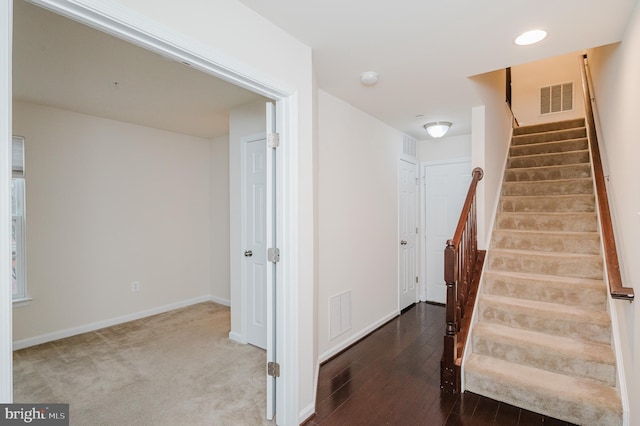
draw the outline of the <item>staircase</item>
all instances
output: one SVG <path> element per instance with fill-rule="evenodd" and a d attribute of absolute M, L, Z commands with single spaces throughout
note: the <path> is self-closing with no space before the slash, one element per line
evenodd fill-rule
<path fill-rule="evenodd" d="M 622 408 L 616 384 L 616 365 L 611 343 L 611 327 L 607 304 L 608 293 L 603 277 L 603 266 L 590 161 L 584 119 L 517 128 L 514 132 L 497 215 L 483 278 L 482 293 L 478 298 L 478 320 L 471 334 L 473 352 L 467 357 L 464 373 L 466 390 L 552 417 L 582 425 L 622 425 Z"/>

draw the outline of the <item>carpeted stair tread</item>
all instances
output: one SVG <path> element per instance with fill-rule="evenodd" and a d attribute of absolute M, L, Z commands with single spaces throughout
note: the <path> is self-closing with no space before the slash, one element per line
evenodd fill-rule
<path fill-rule="evenodd" d="M 582 117 L 578 119 L 575 119 L 545 123 L 526 126 L 522 126 L 515 128 L 513 132 L 514 136 L 526 134 L 537 133 L 542 133 L 573 128 L 585 127 L 585 121 Z"/>
<path fill-rule="evenodd" d="M 595 196 L 592 194 L 574 194 L 570 195 L 555 195 L 533 196 L 502 196 L 500 199 L 500 211 L 505 212 L 595 212 Z"/>
<path fill-rule="evenodd" d="M 603 279 L 603 261 L 601 255 L 566 253 L 561 254 L 550 252 L 543 252 L 528 250 L 498 249 L 491 249 L 487 255 L 488 259 L 487 269 L 493 271 L 499 270 L 504 271 L 540 274 L 543 275 L 573 277 L 578 278 Z"/>
<path fill-rule="evenodd" d="M 525 273 L 496 271 L 486 271 L 483 275 L 484 285 L 484 293 L 500 296 L 552 303 L 557 303 L 569 306 L 575 306 L 597 310 L 607 310 L 607 288 L 604 280 L 551 276 Z"/>
<path fill-rule="evenodd" d="M 530 410 L 574 423 L 588 425 L 622 425 L 622 405 L 616 388 L 617 376 L 616 357 L 611 345 L 612 326 L 608 305 L 608 289 L 604 279 L 604 268 L 589 151 L 584 119 L 514 128 L 497 211 L 479 294 L 476 300 L 476 322 L 470 334 L 472 351 L 464 356 L 464 382 L 467 390 Z"/>
<path fill-rule="evenodd" d="M 507 169 L 537 167 L 558 165 L 577 164 L 587 163 L 589 160 L 589 150 L 579 150 L 577 151 L 572 151 L 556 153 L 550 153 L 530 155 L 526 155 L 515 157 L 509 157 L 507 164 Z"/>
<path fill-rule="evenodd" d="M 494 230 L 492 237 L 491 247 L 495 248 L 519 250 L 528 250 L 563 253 L 600 254 L 600 240 L 599 233 L 595 232 L 568 232 L 546 231 L 514 230 Z"/>
<path fill-rule="evenodd" d="M 572 377 L 477 354 L 471 354 L 465 364 L 465 389 L 470 391 L 532 411 L 577 424 L 596 426 L 622 425 L 622 407 L 616 389 L 591 380 Z"/>
<path fill-rule="evenodd" d="M 518 145 L 510 146 L 509 155 L 513 157 L 527 155 L 532 155 L 556 152 L 579 151 L 588 149 L 588 142 L 587 138 L 576 138 L 578 139 L 573 139 L 558 141 L 545 142 L 530 144 Z"/>
<path fill-rule="evenodd" d="M 616 376 L 615 357 L 610 345 L 591 342 L 527 330 L 495 324 L 478 323 L 474 328 L 473 346 L 476 353 L 549 371 L 597 381 L 610 386 L 616 386 Z"/>
<path fill-rule="evenodd" d="M 519 145 L 540 143 L 575 139 L 579 138 L 583 138 L 587 136 L 585 127 L 579 127 L 577 128 L 566 129 L 550 132 L 532 133 L 520 135 L 514 135 L 512 139 L 512 145 Z"/>
<path fill-rule="evenodd" d="M 587 309 L 579 307 L 507 297 L 486 294 L 482 294 L 478 299 L 480 320 L 511 327 L 543 332 L 550 334 L 606 344 L 611 342 L 611 323 L 607 311 Z"/>
<path fill-rule="evenodd" d="M 548 166 L 514 168 L 505 170 L 504 182 L 525 181 L 536 181 L 551 180 L 566 179 L 587 178 L 591 177 L 591 167 L 589 163 L 579 163 L 575 164 L 564 164 Z"/>
<path fill-rule="evenodd" d="M 591 178 L 580 178 L 578 179 L 561 179 L 555 180 L 533 181 L 504 182 L 502 186 L 502 195 L 511 196 L 548 195 L 590 194 L 593 194 L 593 182 Z"/>
<path fill-rule="evenodd" d="M 496 229 L 510 229 L 529 230 L 552 231 L 579 232 L 598 232 L 597 215 L 595 212 L 578 213 L 566 212 L 499 212 L 496 217 L 495 225 Z"/>

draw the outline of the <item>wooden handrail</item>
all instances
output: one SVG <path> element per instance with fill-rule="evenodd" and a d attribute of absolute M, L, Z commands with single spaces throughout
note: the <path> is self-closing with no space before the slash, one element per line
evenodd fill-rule
<path fill-rule="evenodd" d="M 612 298 L 632 301 L 634 298 L 634 292 L 633 288 L 623 287 L 617 252 L 613 227 L 604 175 L 595 124 L 595 120 L 589 84 L 589 78 L 586 68 L 587 54 L 580 59 L 580 65 L 589 142 L 593 166 L 594 177 L 602 235 L 607 273 L 609 285 L 610 294 Z"/>
<path fill-rule="evenodd" d="M 472 171 L 472 179 L 453 238 L 447 241 L 444 256 L 444 277 L 447 288 L 446 309 L 446 320 L 443 355 L 441 361 L 441 389 L 446 392 L 455 393 L 460 392 L 461 382 L 461 359 L 470 322 L 468 312 L 473 309 L 469 302 L 473 303 L 481 270 L 478 266 L 479 259 L 484 260 L 484 253 L 477 249 L 476 191 L 478 182 L 483 178 L 484 173 L 482 169 L 478 167 Z"/>

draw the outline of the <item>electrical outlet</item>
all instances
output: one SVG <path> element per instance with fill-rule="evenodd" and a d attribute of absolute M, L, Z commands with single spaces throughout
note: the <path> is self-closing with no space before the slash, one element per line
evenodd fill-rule
<path fill-rule="evenodd" d="M 133 281 L 131 285 L 131 291 L 134 292 L 139 292 L 140 290 L 140 282 L 138 281 Z"/>

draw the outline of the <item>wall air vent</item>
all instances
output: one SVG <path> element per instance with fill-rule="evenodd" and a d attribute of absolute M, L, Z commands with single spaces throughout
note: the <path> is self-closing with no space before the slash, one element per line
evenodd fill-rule
<path fill-rule="evenodd" d="M 403 139 L 403 154 L 405 154 L 411 157 L 416 158 L 417 158 L 417 141 L 414 139 L 404 134 Z"/>
<path fill-rule="evenodd" d="M 351 329 L 351 292 L 350 290 L 341 294 L 331 297 L 329 301 L 330 331 L 330 340 L 331 340 Z"/>
<path fill-rule="evenodd" d="M 545 114 L 561 112 L 573 110 L 573 83 L 569 82 L 540 88 L 540 114 Z"/>

